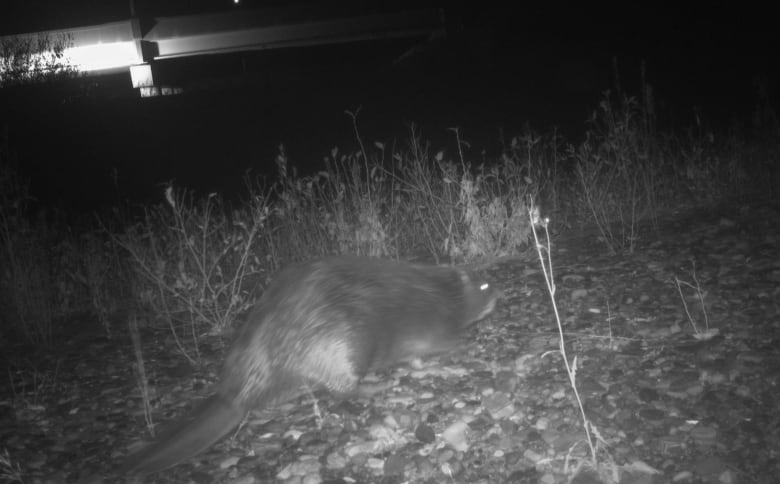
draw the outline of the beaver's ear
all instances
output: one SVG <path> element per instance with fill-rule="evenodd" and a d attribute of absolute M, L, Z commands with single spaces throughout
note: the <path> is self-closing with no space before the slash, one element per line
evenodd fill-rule
<path fill-rule="evenodd" d="M 464 270 L 460 269 L 458 269 L 462 283 L 465 285 L 469 285 L 471 282 L 471 278 L 468 272 Z"/>

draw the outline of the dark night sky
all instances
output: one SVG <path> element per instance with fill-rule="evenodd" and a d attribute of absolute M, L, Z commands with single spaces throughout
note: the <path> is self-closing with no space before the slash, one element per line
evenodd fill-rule
<path fill-rule="evenodd" d="M 128 79 L 100 78 L 91 95 L 32 101 L 15 95 L 11 101 L 0 91 L 0 121 L 9 127 L 10 143 L 24 172 L 33 176 L 33 190 L 41 198 L 83 208 L 110 201 L 110 172 L 117 167 L 125 196 L 135 201 L 159 196 L 159 183 L 170 180 L 206 191 L 240 189 L 243 170 L 269 171 L 277 144 L 285 143 L 293 163 L 304 167 L 324 157 L 335 144 L 346 150 L 355 148 L 351 125 L 343 110 L 363 106 L 359 120 L 365 141 L 403 142 L 410 121 L 422 126 L 424 136 L 434 140 L 433 148 L 454 146 L 447 128 L 457 126 L 474 147 L 498 148 L 500 128 L 511 137 L 527 122 L 542 131 L 557 125 L 574 143 L 581 134 L 584 120 L 597 105 L 601 92 L 612 85 L 611 61 L 617 57 L 623 86 L 631 94 L 638 94 L 640 60 L 647 62 L 647 76 L 667 121 L 688 126 L 695 105 L 714 123 L 728 124 L 733 118 L 748 116 L 755 102 L 754 78 L 765 77 L 776 88 L 778 70 L 776 17 L 765 7 L 758 9 L 743 2 L 665 7 L 656 2 L 599 9 L 583 5 L 571 7 L 565 5 L 488 8 L 484 2 L 463 2 L 447 7 L 448 37 L 401 65 L 390 62 L 409 46 L 403 43 L 381 42 L 197 59 L 168 66 L 195 87 L 248 62 L 255 71 L 252 88 L 190 90 L 188 95 L 152 100 L 133 99 L 123 88 Z M 4 3 L 0 17 L 0 34 L 105 22 L 128 18 L 129 1 L 86 1 L 22 0 Z M 233 8 L 229 1 L 138 1 L 135 6 L 141 15 L 171 15 Z M 249 6 L 274 4 L 255 0 Z"/>

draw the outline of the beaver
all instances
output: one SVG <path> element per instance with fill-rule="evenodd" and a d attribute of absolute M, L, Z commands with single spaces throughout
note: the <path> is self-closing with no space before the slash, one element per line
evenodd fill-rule
<path fill-rule="evenodd" d="M 128 459 L 121 469 L 122 474 L 143 476 L 171 467 L 204 451 L 236 427 L 248 411 L 277 404 L 301 394 L 301 388 L 317 389 L 324 388 L 333 393 L 346 395 L 356 392 L 359 381 L 366 373 L 423 356 L 445 352 L 458 344 L 465 329 L 492 312 L 500 293 L 470 271 L 456 268 L 413 264 L 374 258 L 340 256 L 293 264 L 279 272 L 249 313 L 229 351 L 213 396 L 206 399 L 188 418 L 159 440 Z"/>

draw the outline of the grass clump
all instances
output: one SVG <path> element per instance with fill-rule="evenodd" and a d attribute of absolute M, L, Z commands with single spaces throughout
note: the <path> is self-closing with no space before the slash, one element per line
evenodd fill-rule
<path fill-rule="evenodd" d="M 35 215 L 35 205 L 23 180 L 12 169 L 7 148 L 1 154 L 0 245 L 3 268 L 0 280 L 3 331 L 22 335 L 33 344 L 51 344 L 55 325 L 77 314 L 91 314 L 111 337 L 115 321 L 131 313 L 138 316 L 139 325 L 171 332 L 180 351 L 193 361 L 199 360 L 198 344 L 203 335 L 220 333 L 247 311 L 270 273 L 289 262 L 331 254 L 351 254 L 457 263 L 511 256 L 524 250 L 533 236 L 526 212 L 535 203 L 560 222 L 556 230 L 593 227 L 609 253 L 629 252 L 656 227 L 660 212 L 680 206 L 736 197 L 772 196 L 777 193 L 778 124 L 768 101 L 759 104 L 751 133 L 736 129 L 716 135 L 700 117 L 682 134 L 661 132 L 649 88 L 640 99 L 605 93 L 580 143 L 568 145 L 556 132 L 541 135 L 528 128 L 514 137 L 493 157 L 476 152 L 458 129 L 452 129 L 451 148 L 434 150 L 413 126 L 404 145 L 381 141 L 365 144 L 357 125 L 357 113 L 349 113 L 358 149 L 348 153 L 334 148 L 316 170 L 300 175 L 282 145 L 276 152 L 276 180 L 248 179 L 242 201 L 226 202 L 218 193 L 200 197 L 185 189 L 169 185 L 157 205 L 145 205 L 137 217 L 102 218 L 102 226 L 83 229 Z"/>

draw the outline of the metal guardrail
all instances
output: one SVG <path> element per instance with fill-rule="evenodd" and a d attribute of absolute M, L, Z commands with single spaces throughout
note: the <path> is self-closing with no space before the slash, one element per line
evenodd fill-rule
<path fill-rule="evenodd" d="M 278 9 L 256 9 L 206 14 L 156 18 L 148 20 L 136 18 L 104 24 L 0 37 L 0 79 L 11 68 L 23 68 L 24 61 L 39 66 L 51 61 L 52 55 L 59 62 L 87 75 L 130 70 L 134 88 L 155 88 L 153 63 L 175 58 L 246 51 L 331 44 L 379 39 L 436 36 L 444 33 L 443 15 L 439 9 L 427 9 L 328 17 L 307 15 L 290 10 L 282 12 Z M 48 45 L 39 39 L 66 39 L 58 57 L 52 52 L 27 52 L 29 59 L 9 58 L 14 45 L 34 49 L 38 45 Z"/>

